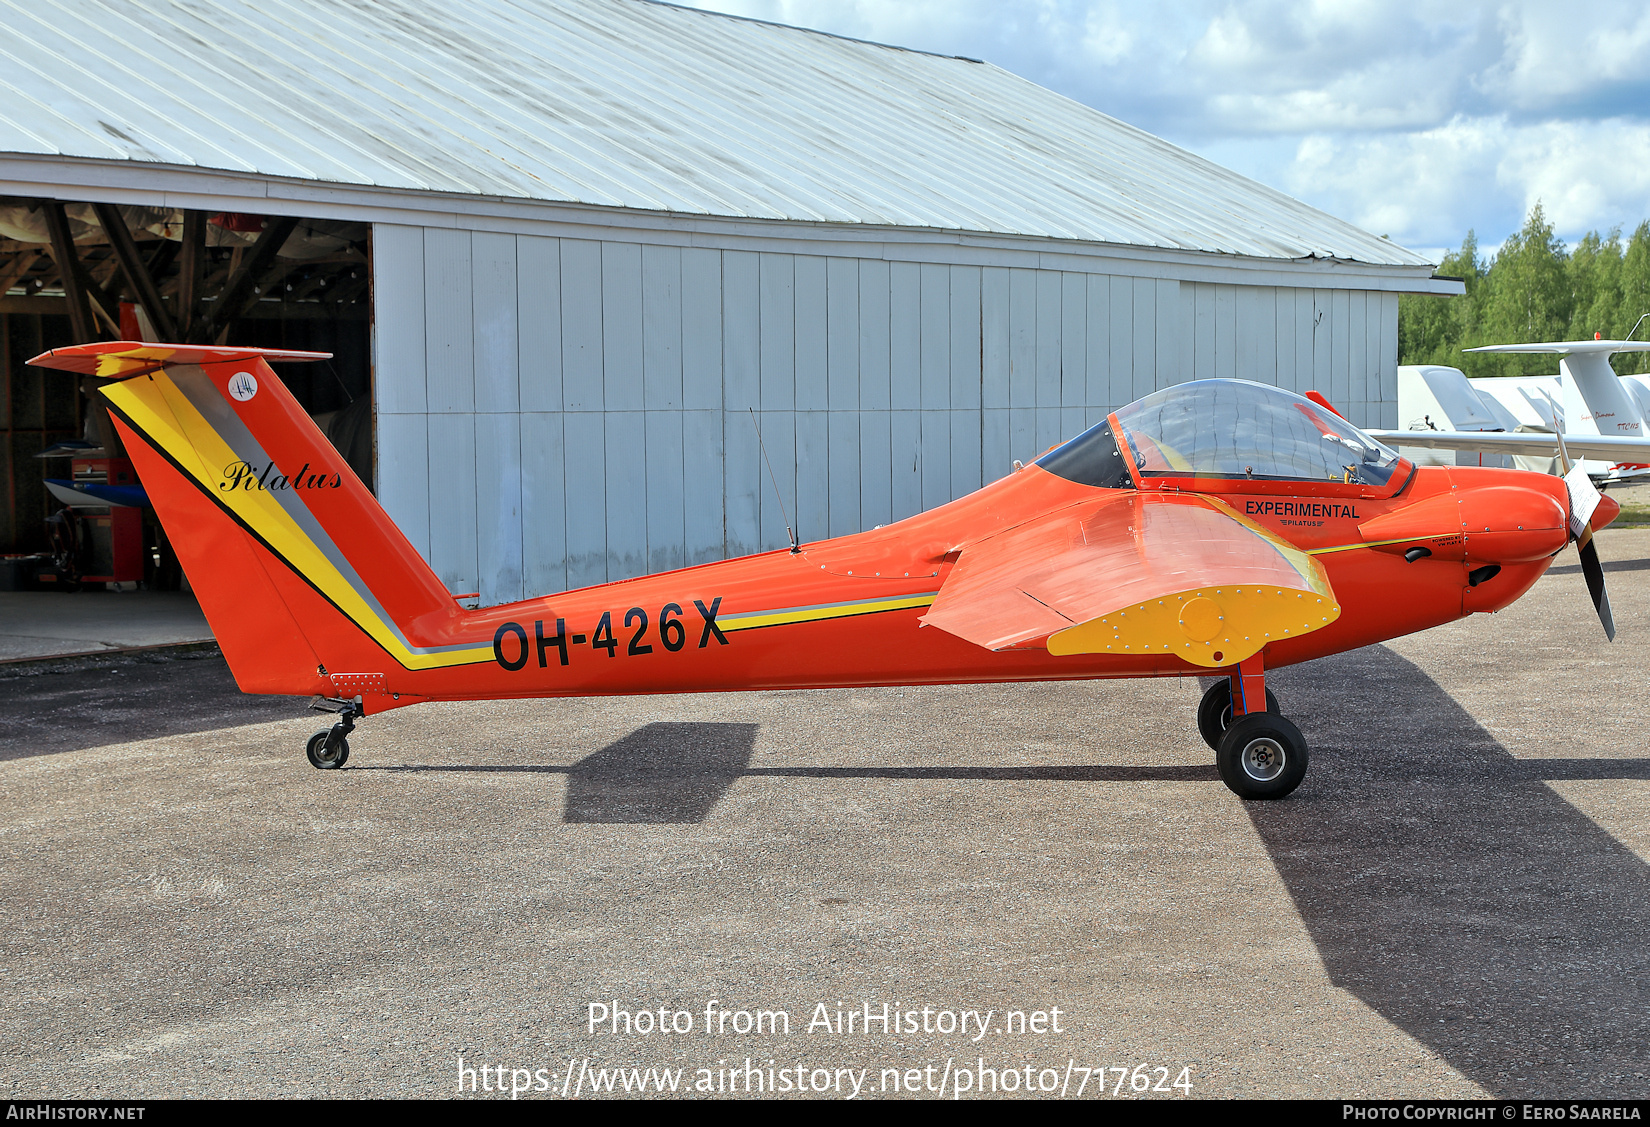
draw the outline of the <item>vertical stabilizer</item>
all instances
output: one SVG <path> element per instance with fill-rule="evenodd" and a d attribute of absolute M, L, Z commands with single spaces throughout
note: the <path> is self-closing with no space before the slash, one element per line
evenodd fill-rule
<path fill-rule="evenodd" d="M 314 359 L 317 355 L 115 343 L 54 350 L 31 363 L 107 376 L 117 380 L 102 389 L 159 516 L 241 687 L 254 691 L 296 693 L 327 691 L 327 672 L 420 669 L 490 658 L 491 653 L 453 639 L 463 610 L 270 368 L 265 359 Z"/>
<path fill-rule="evenodd" d="M 1610 365 L 1608 352 L 1588 351 L 1562 356 L 1560 360 L 1561 373 L 1578 391 L 1600 435 L 1644 436 L 1644 421 L 1641 417 L 1636 403 Z"/>
<path fill-rule="evenodd" d="M 1559 356 L 1565 396 L 1566 433 L 1584 433 L 1586 428 L 1577 426 L 1578 408 L 1583 407 L 1600 435 L 1638 438 L 1646 435 L 1647 427 L 1636 400 L 1612 369 L 1608 358 L 1619 352 L 1650 352 L 1650 342 L 1595 339 L 1576 341 L 1484 346 L 1465 350 L 1471 352 L 1514 354 L 1555 354 Z"/>

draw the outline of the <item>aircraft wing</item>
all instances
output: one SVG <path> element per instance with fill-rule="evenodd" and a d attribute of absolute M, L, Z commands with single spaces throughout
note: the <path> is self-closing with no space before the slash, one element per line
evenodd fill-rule
<path fill-rule="evenodd" d="M 1319 562 L 1211 497 L 1187 494 L 1130 492 L 1058 510 L 965 545 L 923 622 L 995 651 L 1042 644 L 1052 653 L 1163 653 L 1209 668 L 1235 665 L 1274 640 L 1310 632 L 1336 620 L 1341 610 Z"/>
<path fill-rule="evenodd" d="M 1365 430 L 1367 434 L 1390 446 L 1407 446 L 1420 448 L 1552 457 L 1558 454 L 1557 440 L 1552 434 L 1544 432 L 1477 432 L 1386 430 Z M 1618 463 L 1650 462 L 1650 438 L 1565 434 L 1564 443 L 1571 456 Z"/>

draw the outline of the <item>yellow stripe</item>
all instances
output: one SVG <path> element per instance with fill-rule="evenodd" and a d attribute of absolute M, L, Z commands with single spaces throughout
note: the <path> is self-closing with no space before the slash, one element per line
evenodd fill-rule
<path fill-rule="evenodd" d="M 754 612 L 718 620 L 718 626 L 725 632 L 832 619 L 903 609 L 926 607 L 932 604 L 935 595 L 925 594 L 836 606 L 779 610 L 767 612 Z"/>
<path fill-rule="evenodd" d="M 491 649 L 485 647 L 435 654 L 418 654 L 411 651 L 268 492 L 260 489 L 221 490 L 222 473 L 211 466 L 225 467 L 241 460 L 164 371 L 107 387 L 104 393 L 155 443 L 198 480 L 208 493 L 234 512 L 302 576 L 312 583 L 403 666 L 412 669 L 429 669 L 492 659 Z"/>
<path fill-rule="evenodd" d="M 1313 555 L 1330 554 L 1365 548 L 1404 543 L 1409 541 L 1434 538 L 1430 535 L 1417 536 L 1369 542 L 1363 542 L 1319 548 L 1309 550 L 1309 554 Z"/>

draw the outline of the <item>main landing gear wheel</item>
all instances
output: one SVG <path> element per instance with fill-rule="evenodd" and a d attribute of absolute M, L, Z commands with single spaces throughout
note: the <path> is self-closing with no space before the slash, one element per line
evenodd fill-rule
<path fill-rule="evenodd" d="M 1197 712 L 1197 721 L 1200 734 L 1209 747 L 1218 751 L 1222 738 L 1232 722 L 1230 677 L 1222 676 L 1205 692 Z M 1275 714 L 1280 711 L 1278 701 L 1269 687 L 1266 691 L 1266 711 Z"/>
<path fill-rule="evenodd" d="M 308 741 L 306 747 L 306 753 L 311 765 L 318 769 L 337 769 L 343 767 L 349 756 L 349 747 L 347 738 L 339 735 L 334 746 L 329 749 L 329 739 L 333 733 L 332 727 L 317 731 Z"/>
<path fill-rule="evenodd" d="M 1238 719 L 1225 733 L 1217 750 L 1217 766 L 1224 784 L 1242 799 L 1279 799 L 1291 793 L 1302 781 L 1308 765 L 1307 745 L 1298 728 L 1286 718 L 1273 712 L 1249 714 Z"/>

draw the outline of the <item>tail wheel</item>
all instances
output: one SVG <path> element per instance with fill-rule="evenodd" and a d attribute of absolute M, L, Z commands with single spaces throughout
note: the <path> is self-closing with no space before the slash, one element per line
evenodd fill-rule
<path fill-rule="evenodd" d="M 1209 747 L 1218 751 L 1223 736 L 1232 723 L 1231 690 L 1230 678 L 1222 676 L 1206 691 L 1198 708 L 1197 721 L 1200 734 Z M 1266 711 L 1273 714 L 1280 713 L 1279 703 L 1269 687 L 1266 691 Z"/>
<path fill-rule="evenodd" d="M 1275 713 L 1250 713 L 1238 719 L 1225 733 L 1217 750 L 1217 766 L 1223 782 L 1239 797 L 1247 799 L 1277 799 L 1286 796 L 1298 787 L 1308 767 L 1308 747 L 1298 728 L 1286 718 Z"/>
<path fill-rule="evenodd" d="M 328 728 L 319 730 L 309 738 L 306 747 L 306 755 L 312 766 L 318 769 L 339 769 L 346 763 L 349 756 L 349 747 L 347 738 L 340 736 L 336 743 L 336 750 L 329 750 L 328 741 L 332 730 Z"/>

